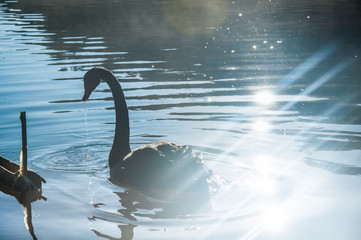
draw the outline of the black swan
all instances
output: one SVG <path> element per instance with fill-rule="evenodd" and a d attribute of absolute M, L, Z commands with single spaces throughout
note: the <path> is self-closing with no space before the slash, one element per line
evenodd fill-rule
<path fill-rule="evenodd" d="M 191 192 L 209 192 L 209 183 L 212 173 L 202 162 L 200 154 L 195 154 L 189 146 L 180 146 L 170 142 L 164 141 L 155 142 L 141 146 L 131 151 L 129 143 L 129 123 L 128 110 L 123 91 L 118 80 L 111 71 L 100 67 L 95 67 L 88 71 L 84 76 L 84 91 L 83 102 L 87 101 L 94 89 L 103 81 L 109 85 L 113 96 L 115 108 L 116 122 L 115 132 L 113 144 L 109 156 L 110 180 L 117 184 L 131 186 L 141 190 L 149 190 L 153 189 L 162 191 L 167 190 L 175 191 L 184 193 Z"/>

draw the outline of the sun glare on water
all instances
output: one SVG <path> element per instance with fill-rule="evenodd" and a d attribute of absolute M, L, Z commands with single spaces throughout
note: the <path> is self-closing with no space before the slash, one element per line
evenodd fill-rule
<path fill-rule="evenodd" d="M 269 131 L 272 127 L 269 122 L 263 119 L 258 119 L 260 120 L 256 120 L 253 124 L 253 129 L 257 132 L 265 132 Z"/>
<path fill-rule="evenodd" d="M 256 93 L 254 97 L 254 101 L 259 104 L 262 105 L 269 105 L 273 104 L 275 100 L 275 96 L 272 92 L 268 91 L 263 91 Z"/>
<path fill-rule="evenodd" d="M 262 217 L 263 222 L 265 229 L 274 232 L 279 232 L 283 230 L 286 224 L 287 220 L 287 214 L 286 209 L 280 206 L 274 205 L 276 206 L 270 206 L 264 213 Z"/>

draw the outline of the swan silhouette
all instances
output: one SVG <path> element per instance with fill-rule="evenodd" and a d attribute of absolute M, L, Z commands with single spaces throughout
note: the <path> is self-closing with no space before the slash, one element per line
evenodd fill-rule
<path fill-rule="evenodd" d="M 195 154 L 190 146 L 180 146 L 168 141 L 159 141 L 141 146 L 132 151 L 129 144 L 129 119 L 127 106 L 123 91 L 116 76 L 109 70 L 99 67 L 95 67 L 88 71 L 84 76 L 84 91 L 83 102 L 87 101 L 94 89 L 103 81 L 109 85 L 114 99 L 116 122 L 114 140 L 109 156 L 110 180 L 117 184 L 131 186 L 141 190 L 148 190 L 152 189 L 161 190 L 168 190 L 184 192 L 209 192 L 209 183 L 212 173 L 203 163 L 200 154 Z"/>

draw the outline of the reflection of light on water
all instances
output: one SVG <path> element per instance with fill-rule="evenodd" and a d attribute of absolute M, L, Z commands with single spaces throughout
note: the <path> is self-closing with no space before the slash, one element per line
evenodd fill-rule
<path fill-rule="evenodd" d="M 271 129 L 272 127 L 267 121 L 263 120 L 258 120 L 253 123 L 253 129 L 258 132 L 265 132 Z"/>
<path fill-rule="evenodd" d="M 247 181 L 247 185 L 252 189 L 257 192 L 262 194 L 271 195 L 276 193 L 277 187 L 275 180 L 274 181 L 273 176 L 276 170 L 274 165 L 272 163 L 275 161 L 270 157 L 262 155 L 255 157 L 252 161 L 252 162 L 257 173 L 257 175 L 250 177 Z"/>
<path fill-rule="evenodd" d="M 275 167 L 271 164 L 272 162 L 272 158 L 268 156 L 261 155 L 256 157 L 255 157 L 253 161 L 254 161 L 255 168 L 263 175 L 267 175 L 268 176 L 272 174 L 275 170 Z"/>
<path fill-rule="evenodd" d="M 264 105 L 269 105 L 275 102 L 275 97 L 271 92 L 267 91 L 263 91 L 261 92 L 257 92 L 259 93 L 255 94 L 254 99 L 257 103 Z"/>
<path fill-rule="evenodd" d="M 268 176 L 254 176 L 256 177 L 251 177 L 247 180 L 246 181 L 248 186 L 251 190 L 264 195 L 273 195 L 276 191 L 276 185 L 274 179 Z"/>
<path fill-rule="evenodd" d="M 272 231 L 281 231 L 285 227 L 287 220 L 287 209 L 281 206 L 270 206 L 265 212 L 262 217 L 263 223 L 266 229 Z"/>

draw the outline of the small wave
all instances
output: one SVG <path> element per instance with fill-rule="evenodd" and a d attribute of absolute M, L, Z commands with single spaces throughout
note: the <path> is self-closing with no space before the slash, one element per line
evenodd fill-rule
<path fill-rule="evenodd" d="M 61 150 L 49 153 L 43 156 L 39 157 L 39 159 L 34 161 L 38 167 L 51 170 L 60 171 L 83 172 L 102 172 L 107 171 L 108 157 L 109 151 L 109 147 L 105 145 L 93 144 L 87 144 L 89 145 L 76 146 Z"/>
<path fill-rule="evenodd" d="M 212 201 L 214 206 L 206 211 L 202 210 L 202 205 L 199 206 L 199 211 L 194 211 L 187 213 L 183 211 L 177 212 L 179 207 L 183 209 L 182 202 L 169 206 L 169 202 L 145 195 L 142 193 L 132 189 L 126 188 L 121 191 L 113 191 L 110 186 L 104 188 L 104 183 L 99 183 L 93 182 L 92 188 L 95 204 L 93 204 L 94 208 L 92 215 L 89 219 L 97 230 L 97 224 L 102 225 L 102 222 L 113 223 L 124 225 L 140 226 L 152 229 L 165 229 L 170 230 L 174 228 L 182 228 L 186 230 L 190 228 L 209 226 L 216 223 L 228 224 L 253 221 L 259 214 L 260 210 L 254 207 L 254 198 L 245 197 L 247 192 L 242 187 L 235 184 L 229 185 L 226 190 L 213 194 Z M 249 199 L 247 201 L 240 199 Z"/>

